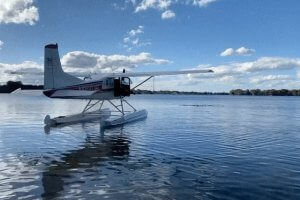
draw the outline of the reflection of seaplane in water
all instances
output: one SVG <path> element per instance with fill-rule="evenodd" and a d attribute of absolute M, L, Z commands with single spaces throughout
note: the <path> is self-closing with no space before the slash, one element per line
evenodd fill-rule
<path fill-rule="evenodd" d="M 58 117 L 51 119 L 49 115 L 46 116 L 44 121 L 46 125 L 53 125 L 86 121 L 96 120 L 100 119 L 104 126 L 112 126 L 119 125 L 147 117 L 147 110 L 137 110 L 123 98 L 130 96 L 132 90 L 136 88 L 155 76 L 200 73 L 208 73 L 214 71 L 205 69 L 199 70 L 175 71 L 147 72 L 126 72 L 123 69 L 123 73 L 107 73 L 94 76 L 84 80 L 78 78 L 64 72 L 61 66 L 57 44 L 50 44 L 45 46 L 44 69 L 44 94 L 51 98 L 76 99 L 85 99 L 89 101 L 81 113 L 73 115 Z M 130 87 L 131 81 L 130 77 L 149 77 L 131 89 Z M 103 107 L 104 102 L 107 102 L 112 105 L 113 110 Z M 97 110 L 91 111 L 91 109 L 97 106 L 99 106 Z M 117 100 L 121 103 L 117 104 L 112 100 Z M 125 105 L 131 109 L 129 110 L 125 110 Z M 119 115 L 111 114 L 114 112 L 119 113 Z"/>

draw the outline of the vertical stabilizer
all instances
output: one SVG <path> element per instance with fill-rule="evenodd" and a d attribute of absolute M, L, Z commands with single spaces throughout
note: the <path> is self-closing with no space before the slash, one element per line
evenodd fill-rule
<path fill-rule="evenodd" d="M 44 89 L 52 89 L 59 88 L 76 84 L 78 84 L 83 81 L 82 80 L 78 78 L 64 72 L 61 65 L 58 49 L 58 45 L 56 44 L 49 44 L 45 46 L 44 63 Z"/>

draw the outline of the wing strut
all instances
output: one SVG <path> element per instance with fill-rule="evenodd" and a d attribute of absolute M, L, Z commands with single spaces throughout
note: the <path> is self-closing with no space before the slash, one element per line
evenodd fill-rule
<path fill-rule="evenodd" d="M 135 89 L 149 80 L 155 76 L 151 76 L 149 77 L 145 80 L 140 83 L 131 89 L 134 90 Z"/>

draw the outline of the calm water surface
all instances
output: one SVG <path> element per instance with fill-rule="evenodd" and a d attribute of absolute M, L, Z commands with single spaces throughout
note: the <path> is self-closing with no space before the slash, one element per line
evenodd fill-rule
<path fill-rule="evenodd" d="M 149 113 L 147 119 L 116 128 L 101 130 L 99 122 L 72 125 L 48 129 L 44 129 L 43 120 L 46 115 L 56 116 L 79 112 L 84 106 L 82 101 L 70 100 L 53 100 L 36 94 L 26 95 L 0 95 L 0 199 L 159 199 L 300 199 L 300 97 L 252 97 L 204 96 L 141 95 L 132 97 L 128 100 L 138 108 L 146 108 Z"/>

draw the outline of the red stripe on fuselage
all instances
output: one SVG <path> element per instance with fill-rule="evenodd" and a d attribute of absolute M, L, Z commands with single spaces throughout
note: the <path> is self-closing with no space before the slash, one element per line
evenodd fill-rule
<path fill-rule="evenodd" d="M 66 87 L 62 89 L 73 90 L 78 90 L 93 91 L 97 91 L 102 90 L 102 81 L 97 81 L 99 82 L 94 82 L 81 84 L 67 87 Z"/>

